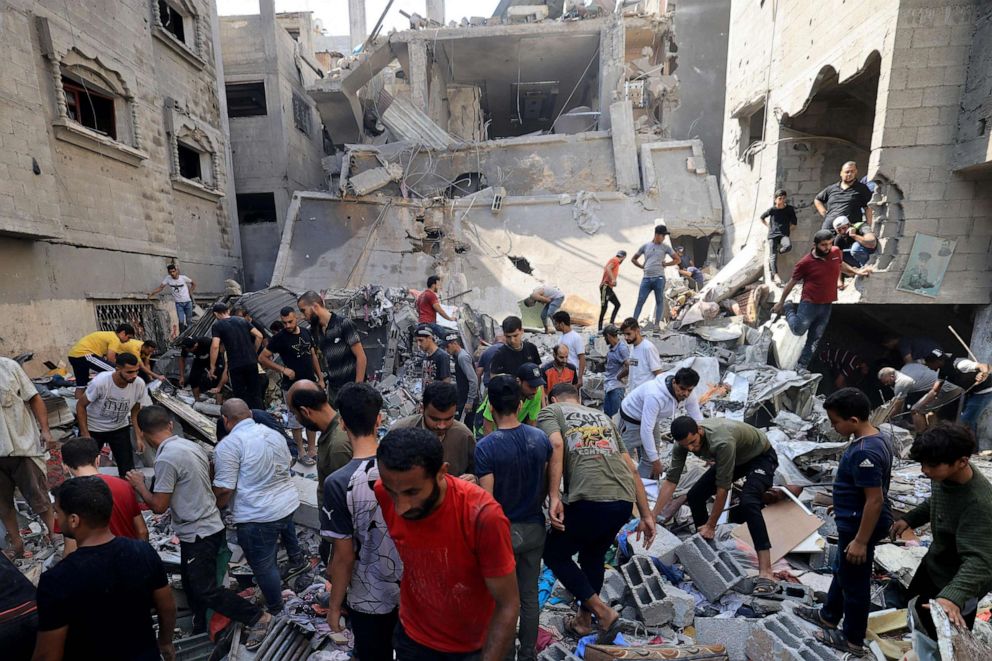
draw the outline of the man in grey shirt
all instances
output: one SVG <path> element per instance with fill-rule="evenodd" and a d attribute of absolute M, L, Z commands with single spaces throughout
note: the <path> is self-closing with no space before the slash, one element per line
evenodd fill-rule
<path fill-rule="evenodd" d="M 479 381 L 475 366 L 471 354 L 462 347 L 460 338 L 456 331 L 451 331 L 444 336 L 447 351 L 455 360 L 456 364 L 455 375 L 455 381 L 458 394 L 456 417 L 471 429 L 474 423 L 474 409 L 478 403 Z"/>
<path fill-rule="evenodd" d="M 632 258 L 632 263 L 644 271 L 633 316 L 634 319 L 639 319 L 643 307 L 650 293 L 654 293 L 656 306 L 655 315 L 655 324 L 659 325 L 664 313 L 665 267 L 680 265 L 680 258 L 671 247 L 665 243 L 665 236 L 669 233 L 665 224 L 660 224 L 655 227 L 653 239 L 639 248 Z M 671 257 L 671 261 L 666 261 L 665 257 Z"/>
<path fill-rule="evenodd" d="M 173 528 L 180 541 L 181 579 L 193 611 L 193 633 L 204 633 L 207 629 L 206 610 L 211 609 L 250 627 L 249 643 L 258 648 L 268 628 L 272 616 L 230 590 L 218 585 L 217 576 L 218 557 L 225 566 L 230 556 L 226 541 L 226 532 L 211 486 L 208 454 L 196 443 L 175 435 L 171 417 L 166 408 L 156 405 L 141 409 L 136 420 L 145 440 L 156 450 L 155 478 L 151 492 L 146 486 L 143 473 L 137 470 L 128 471 L 127 478 L 136 491 L 156 514 L 170 510 Z"/>

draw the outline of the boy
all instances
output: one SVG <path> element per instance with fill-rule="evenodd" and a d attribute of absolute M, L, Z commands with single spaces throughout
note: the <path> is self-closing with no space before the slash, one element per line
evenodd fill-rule
<path fill-rule="evenodd" d="M 787 203 L 787 193 L 783 188 L 775 191 L 774 204 L 760 216 L 760 220 L 768 227 L 767 241 L 768 239 L 769 267 L 774 283 L 780 286 L 782 282 L 777 273 L 777 257 L 779 253 L 784 253 L 791 250 L 791 242 L 790 238 L 791 227 L 797 225 L 797 218 L 794 207 Z"/>
<path fill-rule="evenodd" d="M 822 609 L 802 607 L 796 609 L 797 615 L 822 627 L 816 636 L 827 645 L 844 652 L 863 654 L 870 604 L 870 583 L 875 545 L 884 537 L 892 519 L 887 500 L 892 461 L 891 447 L 878 430 L 868 421 L 872 407 L 866 395 L 856 388 L 843 388 L 827 397 L 824 407 L 836 432 L 846 438 L 852 435 L 856 438 L 841 457 L 835 478 L 833 500 L 838 533 L 838 549 L 842 551 L 838 556 L 826 602 Z M 837 628 L 843 616 L 843 631 Z"/>
<path fill-rule="evenodd" d="M 970 628 L 974 624 L 977 602 L 992 589 L 992 547 L 987 543 L 992 537 L 992 484 L 970 464 L 969 458 L 976 450 L 974 435 L 965 425 L 943 422 L 919 435 L 911 447 L 910 458 L 920 463 L 923 474 L 931 480 L 931 497 L 893 524 L 890 533 L 895 539 L 908 529 L 931 523 L 933 540 L 908 589 L 909 597 L 918 596 L 915 616 L 931 639 L 937 638 L 929 608 L 929 600 L 936 600 L 944 610 L 953 625 Z"/>

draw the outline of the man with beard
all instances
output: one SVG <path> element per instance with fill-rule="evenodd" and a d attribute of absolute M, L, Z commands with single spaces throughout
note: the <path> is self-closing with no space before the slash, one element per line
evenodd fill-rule
<path fill-rule="evenodd" d="M 563 344 L 558 344 L 553 351 L 553 360 L 545 363 L 541 366 L 540 371 L 541 375 L 545 380 L 548 391 L 552 389 L 559 383 L 568 383 L 573 385 L 577 385 L 578 381 L 577 369 L 573 363 L 569 361 L 570 353 L 569 347 Z"/>
<path fill-rule="evenodd" d="M 389 432 L 380 442 L 377 452 L 380 478 L 374 489 L 388 530 L 403 562 L 403 580 L 400 587 L 400 623 L 393 636 L 397 658 L 406 660 L 449 659 L 496 661 L 503 659 L 513 642 L 520 608 L 509 522 L 495 499 L 482 488 L 447 475 L 443 446 L 435 435 L 423 429 L 402 429 Z"/>
<path fill-rule="evenodd" d="M 855 268 L 843 262 L 841 249 L 833 245 L 833 234 L 831 230 L 820 230 L 813 236 L 814 245 L 812 251 L 797 262 L 790 279 L 783 289 L 779 302 L 773 307 L 774 314 L 781 314 L 784 310 L 789 328 L 795 336 L 808 335 L 797 364 L 797 369 L 803 370 L 807 368 L 819 342 L 829 323 L 832 303 L 837 300 L 837 285 L 840 273 L 851 275 L 869 276 L 872 271 L 871 267 Z M 791 301 L 787 301 L 789 294 L 799 281 L 803 282 L 801 301 L 798 307 Z"/>
<path fill-rule="evenodd" d="M 315 291 L 307 291 L 298 298 L 298 306 L 304 317 L 309 321 L 311 330 L 325 362 L 328 401 L 334 406 L 337 393 L 346 382 L 365 382 L 367 359 L 358 331 L 350 320 L 332 312 L 327 309 L 322 298 Z"/>
<path fill-rule="evenodd" d="M 863 217 L 870 228 L 872 221 L 872 211 L 868 204 L 872 196 L 870 188 L 864 183 L 858 180 L 858 171 L 856 163 L 852 161 L 844 162 L 840 174 L 840 181 L 825 188 L 817 195 L 813 203 L 817 211 L 824 218 L 821 229 L 826 230 L 832 230 L 834 219 L 843 216 L 847 218 L 853 224 L 860 223 Z"/>
<path fill-rule="evenodd" d="M 136 421 L 146 389 L 144 382 L 138 379 L 139 359 L 132 354 L 122 353 L 116 356 L 116 371 L 101 373 L 92 380 L 77 401 L 76 413 L 80 436 L 94 438 L 101 447 L 107 443 L 113 453 L 120 477 L 124 478 L 129 470 L 134 468 L 133 452 L 131 442 L 131 429 L 134 428 L 138 454 L 144 452 L 144 442 Z"/>
<path fill-rule="evenodd" d="M 477 481 L 474 475 L 475 465 L 474 460 L 476 443 L 474 434 L 466 425 L 456 420 L 458 396 L 457 389 L 454 384 L 434 382 L 425 389 L 423 395 L 423 413 L 400 418 L 393 423 L 391 430 L 414 428 L 425 429 L 435 434 L 442 445 L 448 473 L 470 481 Z"/>

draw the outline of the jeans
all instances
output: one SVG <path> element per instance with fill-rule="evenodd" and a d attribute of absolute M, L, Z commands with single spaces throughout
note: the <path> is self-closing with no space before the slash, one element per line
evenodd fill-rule
<path fill-rule="evenodd" d="M 204 538 L 199 536 L 192 542 L 180 541 L 181 579 L 193 613 L 193 634 L 207 632 L 206 610 L 210 609 L 243 624 L 252 625 L 261 618 L 262 612 L 257 606 L 239 596 L 234 592 L 219 585 L 218 568 L 222 550 L 226 549 L 226 531 L 222 530 Z"/>
<path fill-rule="evenodd" d="M 193 321 L 193 301 L 181 302 L 176 301 L 175 304 L 180 331 L 184 330 Z"/>
<path fill-rule="evenodd" d="M 983 394 L 972 394 L 967 400 L 960 416 L 960 422 L 970 427 L 973 432 L 977 433 L 977 423 L 983 412 L 986 409 L 992 404 L 992 392 Z"/>
<path fill-rule="evenodd" d="M 393 634 L 393 646 L 395 650 L 397 661 L 480 661 L 482 657 L 481 650 L 462 653 L 442 652 L 434 650 L 411 639 L 406 633 L 401 623 L 398 623 Z"/>
<path fill-rule="evenodd" d="M 621 403 L 624 395 L 624 387 L 619 387 L 606 392 L 603 404 L 603 412 L 612 418 L 614 416 L 619 412 Z"/>
<path fill-rule="evenodd" d="M 516 574 L 520 599 L 520 617 L 518 633 L 519 649 L 515 657 L 523 661 L 533 661 L 536 657 L 536 647 L 540 610 L 539 606 L 538 583 L 541 570 L 541 558 L 544 550 L 546 531 L 543 524 L 529 523 L 511 523 L 511 538 L 516 564 Z M 505 658 L 509 661 L 514 659 L 512 644 Z"/>
<path fill-rule="evenodd" d="M 246 402 L 250 409 L 264 409 L 259 392 L 260 381 L 257 364 L 253 363 L 235 368 L 229 368 L 229 378 L 234 397 L 239 398 Z"/>
<path fill-rule="evenodd" d="M 613 543 L 618 532 L 631 518 L 633 504 L 627 501 L 598 502 L 582 500 L 564 505 L 564 531 L 552 529 L 547 538 L 544 551 L 544 561 L 556 577 L 582 604 L 601 591 L 605 572 L 604 563 L 606 552 Z M 578 552 L 578 565 L 572 558 Z"/>
<path fill-rule="evenodd" d="M 641 425 L 632 422 L 616 414 L 613 419 L 628 451 L 632 449 L 638 449 L 638 473 L 643 478 L 651 478 L 653 463 L 648 457 L 642 445 L 640 434 Z M 653 432 L 657 457 L 661 455 L 657 451 L 657 445 L 660 440 L 660 418 Z"/>
<path fill-rule="evenodd" d="M 268 611 L 274 615 L 283 610 L 282 590 L 282 581 L 276 560 L 280 538 L 286 548 L 291 564 L 296 564 L 303 560 L 303 553 L 297 538 L 292 514 L 279 520 L 263 523 L 247 522 L 237 524 L 237 535 L 238 541 L 254 574 L 255 580 L 266 601 Z"/>
<path fill-rule="evenodd" d="M 96 431 L 90 430 L 91 437 L 97 441 L 98 447 L 108 444 L 113 454 L 120 478 L 125 478 L 127 471 L 134 468 L 134 452 L 131 440 L 131 428 L 129 426 L 113 431 Z"/>
<path fill-rule="evenodd" d="M 739 497 L 738 504 L 731 512 L 734 522 L 746 523 L 753 542 L 753 548 L 757 551 L 769 550 L 771 546 L 765 522 L 761 513 L 763 506 L 762 496 L 773 484 L 775 470 L 778 464 L 777 455 L 772 447 L 765 452 L 744 464 L 735 467 L 733 477 L 735 481 L 745 476 Z M 687 493 L 687 503 L 690 508 L 695 525 L 700 528 L 708 519 L 710 514 L 707 508 L 708 499 L 716 493 L 716 466 L 711 466 Z"/>
<path fill-rule="evenodd" d="M 869 250 L 859 243 L 855 242 L 850 248 L 843 250 L 843 261 L 852 267 L 859 268 L 864 267 L 875 250 Z"/>
<path fill-rule="evenodd" d="M 644 277 L 640 284 L 637 301 L 633 315 L 634 319 L 639 319 L 643 307 L 650 293 L 654 292 L 656 307 L 654 320 L 656 324 L 660 323 L 664 313 L 665 304 L 664 300 L 665 276 L 656 276 L 654 277 Z"/>
<path fill-rule="evenodd" d="M 605 284 L 600 284 L 601 308 L 598 325 L 598 329 L 602 330 L 606 312 L 608 305 L 612 303 L 614 305 L 610 320 L 611 325 L 615 322 L 620 306 L 620 302 L 613 287 Z"/>
<path fill-rule="evenodd" d="M 552 300 L 544 306 L 541 312 L 541 317 L 542 323 L 546 329 L 547 327 L 549 318 L 556 313 L 564 302 L 564 297 L 559 297 Z"/>
<path fill-rule="evenodd" d="M 785 307 L 786 320 L 792 333 L 797 336 L 807 334 L 806 341 L 798 361 L 797 368 L 804 369 L 809 365 L 818 344 L 828 325 L 831 314 L 831 303 L 818 304 L 805 301 L 801 301 L 797 309 L 795 304 L 787 303 Z"/>
<path fill-rule="evenodd" d="M 848 525 L 838 522 L 838 533 L 837 554 L 833 569 L 834 575 L 827 595 L 827 599 L 821 610 L 821 618 L 835 624 L 840 622 L 843 616 L 843 631 L 849 643 L 862 646 L 865 637 L 871 603 L 870 587 L 875 546 L 887 534 L 888 525 L 878 525 L 868 545 L 866 560 L 863 564 L 855 565 L 847 561 L 845 550 L 847 546 L 857 535 L 858 525 Z"/>
<path fill-rule="evenodd" d="M 392 637 L 399 620 L 398 609 L 386 614 L 368 614 L 350 609 L 350 622 L 354 638 L 354 655 L 361 661 L 393 661 L 393 642 Z"/>

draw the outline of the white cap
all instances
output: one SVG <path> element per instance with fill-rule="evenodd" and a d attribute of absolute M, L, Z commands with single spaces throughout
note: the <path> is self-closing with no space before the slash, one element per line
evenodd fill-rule
<path fill-rule="evenodd" d="M 850 225 L 849 219 L 845 216 L 839 216 L 833 220 L 833 227 L 835 231 L 842 227 Z"/>

